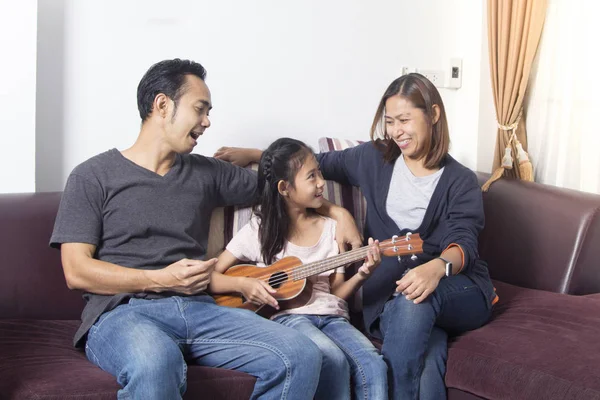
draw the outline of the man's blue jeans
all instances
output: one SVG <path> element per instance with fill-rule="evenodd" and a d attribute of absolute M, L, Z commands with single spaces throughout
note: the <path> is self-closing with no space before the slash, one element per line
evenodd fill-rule
<path fill-rule="evenodd" d="M 380 318 L 380 327 L 383 338 L 382 353 L 389 367 L 388 381 L 391 398 L 404 400 L 413 399 L 427 400 L 432 399 L 438 400 L 447 398 L 444 380 L 447 352 L 447 332 L 455 334 L 478 328 L 487 322 L 491 315 L 491 310 L 483 293 L 468 277 L 461 274 L 442 279 L 433 294 L 419 304 L 415 304 L 401 295 L 391 298 L 385 305 Z"/>
<path fill-rule="evenodd" d="M 217 306 L 209 295 L 189 297 L 173 297 L 154 300 L 134 299 L 102 315 L 89 332 L 86 347 L 86 353 L 90 361 L 115 376 L 122 388 L 118 393 L 118 399 L 180 399 L 186 388 L 186 361 L 200 365 L 243 371 L 258 378 L 251 399 L 312 399 L 317 387 L 321 365 L 321 354 L 317 346 L 305 336 L 296 331 L 260 317 L 249 311 Z"/>
<path fill-rule="evenodd" d="M 300 331 L 314 342 L 322 352 L 323 358 L 320 381 L 317 390 L 315 398 L 321 400 L 350 399 L 351 395 L 350 384 L 351 375 L 356 399 L 364 399 L 383 400 L 387 399 L 387 365 L 372 343 L 358 330 L 351 325 L 345 318 L 337 316 L 301 315 L 288 314 L 275 318 L 276 322 Z"/>

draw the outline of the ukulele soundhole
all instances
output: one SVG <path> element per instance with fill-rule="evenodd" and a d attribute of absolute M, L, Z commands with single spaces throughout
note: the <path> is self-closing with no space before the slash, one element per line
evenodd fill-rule
<path fill-rule="evenodd" d="M 288 279 L 288 275 L 284 272 L 280 271 L 272 275 L 269 279 L 269 285 L 275 289 L 277 289 L 281 287 Z"/>

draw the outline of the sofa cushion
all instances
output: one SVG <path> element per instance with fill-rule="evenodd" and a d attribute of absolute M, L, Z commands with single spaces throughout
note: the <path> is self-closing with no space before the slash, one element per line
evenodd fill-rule
<path fill-rule="evenodd" d="M 446 379 L 447 386 L 487 398 L 534 399 L 600 399 L 600 342 L 597 337 L 600 330 L 600 298 L 593 296 L 581 297 L 523 288 L 496 281 L 495 285 L 500 296 L 500 301 L 495 307 L 492 319 L 486 326 L 453 339 L 450 343 Z"/>
<path fill-rule="evenodd" d="M 83 351 L 72 347 L 72 338 L 80 321 L 62 320 L 0 320 L 0 398 L 15 399 L 116 399 L 116 394 L 119 387 L 114 377 L 103 371 L 87 360 Z M 254 386 L 255 378 L 244 373 L 208 367 L 190 366 L 188 370 L 188 388 L 184 398 L 231 399 L 240 399 L 249 398 Z"/>

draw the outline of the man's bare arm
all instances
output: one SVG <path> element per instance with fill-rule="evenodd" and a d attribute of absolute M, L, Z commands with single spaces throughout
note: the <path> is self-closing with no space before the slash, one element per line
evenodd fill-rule
<path fill-rule="evenodd" d="M 98 260 L 93 257 L 96 249 L 94 245 L 82 243 L 64 243 L 61 247 L 61 255 L 63 268 L 67 284 L 70 289 L 78 289 L 99 294 L 106 294 L 173 291 L 184 294 L 194 294 L 205 290 L 210 280 L 210 276 L 216 263 L 216 259 L 205 261 L 183 259 L 161 269 L 155 270 L 146 270 L 123 267 L 118 265 Z"/>

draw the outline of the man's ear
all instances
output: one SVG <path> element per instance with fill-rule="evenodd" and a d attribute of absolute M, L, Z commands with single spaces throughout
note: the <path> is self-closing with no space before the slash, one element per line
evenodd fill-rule
<path fill-rule="evenodd" d="M 160 93 L 156 95 L 156 96 L 153 103 L 153 111 L 155 111 L 160 117 L 164 118 L 169 114 L 170 100 L 164 93 Z"/>
<path fill-rule="evenodd" d="M 289 193 L 289 183 L 283 180 L 280 180 L 277 185 L 278 191 L 282 196 L 287 197 Z"/>
<path fill-rule="evenodd" d="M 439 120 L 441 111 L 440 112 L 440 108 L 437 104 L 433 104 L 432 107 L 432 114 L 433 112 L 432 119 L 432 125 L 436 124 Z"/>

